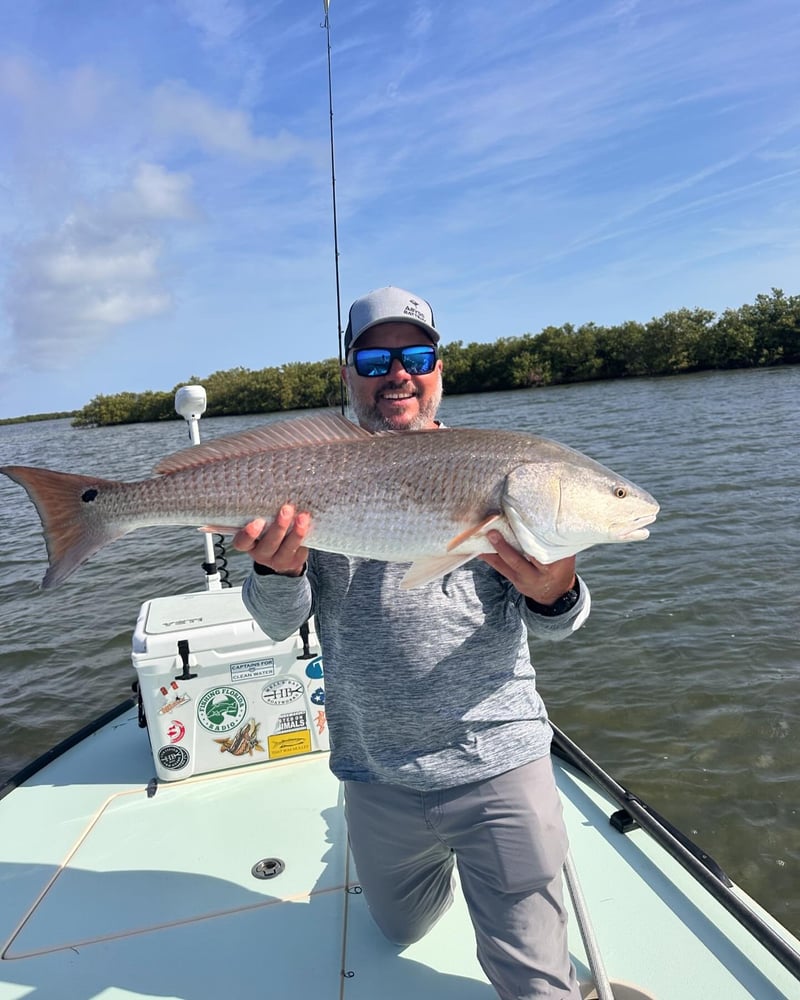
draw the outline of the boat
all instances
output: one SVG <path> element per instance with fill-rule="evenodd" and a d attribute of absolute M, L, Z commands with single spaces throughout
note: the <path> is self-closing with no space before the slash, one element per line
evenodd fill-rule
<path fill-rule="evenodd" d="M 0 1000 L 129 1000 L 152 997 L 209 1000 L 235 992 L 243 997 L 308 1000 L 489 1000 L 496 995 L 477 962 L 471 924 L 461 895 L 425 939 L 403 949 L 384 940 L 369 916 L 348 846 L 341 787 L 329 769 L 324 704 L 324 658 L 311 621 L 283 643 L 272 642 L 245 611 L 239 587 L 225 587 L 207 537 L 206 588 L 199 592 L 154 597 L 142 605 L 133 630 L 131 654 L 134 676 L 133 695 L 33 762 L 0 788 Z M 553 763 L 571 845 L 565 869 L 570 917 L 570 948 L 584 1000 L 796 1000 L 800 995 L 800 941 L 750 897 L 689 837 L 616 780 L 554 724 Z M 178 390 L 176 405 L 197 444 L 206 392 L 195 385 Z"/>

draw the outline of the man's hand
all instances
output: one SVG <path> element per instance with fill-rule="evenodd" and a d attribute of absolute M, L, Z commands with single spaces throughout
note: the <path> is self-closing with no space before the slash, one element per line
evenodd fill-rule
<path fill-rule="evenodd" d="M 263 519 L 252 520 L 234 535 L 232 543 L 235 549 L 249 553 L 255 562 L 268 567 L 278 574 L 290 576 L 301 576 L 308 556 L 308 550 L 302 543 L 310 528 L 311 520 L 310 515 L 306 512 L 297 513 L 292 505 L 287 504 L 282 507 L 272 523 L 268 523 Z"/>
<path fill-rule="evenodd" d="M 575 585 L 575 556 L 568 557 L 549 564 L 544 564 L 519 552 L 505 540 L 500 532 L 491 530 L 486 535 L 496 550 L 496 554 L 482 553 L 479 557 L 488 563 L 511 582 L 521 594 L 539 604 L 551 606 L 567 591 Z"/>

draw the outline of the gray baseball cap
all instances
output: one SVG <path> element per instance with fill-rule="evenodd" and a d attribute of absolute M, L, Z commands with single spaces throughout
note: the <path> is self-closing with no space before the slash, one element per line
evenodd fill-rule
<path fill-rule="evenodd" d="M 354 302 L 350 308 L 348 324 L 345 332 L 344 345 L 346 355 L 364 332 L 378 324 L 390 322 L 408 322 L 420 327 L 435 345 L 441 340 L 435 328 L 432 308 L 427 301 L 403 289 L 393 286 L 388 286 L 370 292 Z"/>

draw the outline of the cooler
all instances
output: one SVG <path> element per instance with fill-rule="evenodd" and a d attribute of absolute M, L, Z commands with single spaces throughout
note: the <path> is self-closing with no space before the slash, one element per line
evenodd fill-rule
<path fill-rule="evenodd" d="M 283 642 L 272 642 L 253 620 L 241 601 L 241 587 L 153 599 L 142 604 L 133 638 L 132 658 L 158 779 L 170 781 L 194 775 L 328 749 L 322 656 L 312 622 Z"/>

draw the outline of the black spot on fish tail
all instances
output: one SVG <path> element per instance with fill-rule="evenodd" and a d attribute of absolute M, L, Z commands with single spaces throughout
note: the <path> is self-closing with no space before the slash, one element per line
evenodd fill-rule
<path fill-rule="evenodd" d="M 2 466 L 0 470 L 25 489 L 36 508 L 41 520 L 50 565 L 41 584 L 45 589 L 59 585 L 99 549 L 132 530 L 132 526 L 124 521 L 112 520 L 101 504 L 94 503 L 121 485 L 113 481 L 37 468 L 16 466 Z"/>

